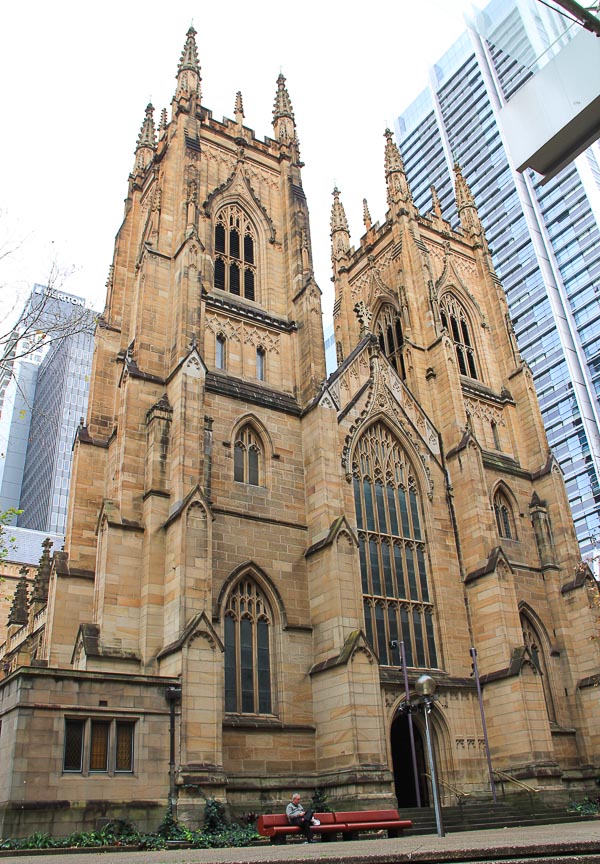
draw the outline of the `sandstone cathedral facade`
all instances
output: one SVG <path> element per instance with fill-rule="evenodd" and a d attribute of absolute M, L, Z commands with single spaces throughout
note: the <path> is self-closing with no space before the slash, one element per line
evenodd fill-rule
<path fill-rule="evenodd" d="M 245 125 L 241 93 L 236 97 L 234 119 L 218 122 L 202 103 L 195 31 L 190 27 L 179 64 L 170 120 L 164 110 L 157 128 L 149 105 L 139 137 L 96 341 L 88 414 L 76 437 L 67 537 L 64 551 L 45 550 L 32 586 L 23 572 L 10 610 L 0 686 L 0 834 L 90 826 L 98 816 L 128 816 L 144 826 L 156 826 L 171 794 L 181 819 L 197 820 L 202 800 L 214 794 L 235 813 L 279 809 L 292 789 L 324 788 L 332 806 L 411 805 L 417 792 L 408 742 L 404 677 L 395 643 L 404 642 L 410 692 L 424 671 L 435 679 L 439 696 L 430 717 L 440 780 L 474 795 L 489 793 L 482 724 L 469 650 L 476 647 L 493 767 L 554 794 L 586 789 L 600 769 L 599 654 L 593 580 L 580 559 L 560 469 L 549 451 L 530 372 L 521 359 L 472 195 L 456 167 L 457 231 L 444 218 L 434 189 L 430 214 L 417 212 L 393 135 L 385 132 L 384 159 L 388 207 L 383 223 L 372 223 L 365 203 L 365 236 L 352 248 L 340 193 L 335 189 L 331 218 L 338 370 L 326 380 L 319 287 L 313 278 L 310 229 L 294 114 L 283 75 L 277 79 L 272 138 L 258 140 Z M 424 803 L 428 803 L 422 717 L 413 714 L 417 770 Z"/>

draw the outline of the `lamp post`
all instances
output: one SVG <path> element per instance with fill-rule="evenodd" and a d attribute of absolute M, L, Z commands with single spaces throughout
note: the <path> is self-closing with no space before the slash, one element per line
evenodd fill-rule
<path fill-rule="evenodd" d="M 432 744 L 429 723 L 429 717 L 435 698 L 436 683 L 432 677 L 428 675 L 422 675 L 416 680 L 415 688 L 421 699 L 425 721 L 425 726 L 429 765 L 430 771 L 437 831 L 438 836 L 442 837 L 445 836 L 440 803 L 435 760 Z"/>

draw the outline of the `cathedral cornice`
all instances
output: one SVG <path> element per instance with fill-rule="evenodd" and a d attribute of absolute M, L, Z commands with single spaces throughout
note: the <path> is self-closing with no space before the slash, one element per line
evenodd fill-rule
<path fill-rule="evenodd" d="M 207 308 L 232 313 L 246 320 L 257 321 L 266 326 L 281 332 L 289 333 L 296 332 L 298 328 L 296 322 L 278 318 L 257 308 L 231 300 L 228 295 L 221 296 L 211 293 L 204 293 Z"/>
<path fill-rule="evenodd" d="M 206 392 L 212 392 L 261 406 L 267 408 L 296 416 L 301 416 L 301 409 L 297 401 L 292 395 L 270 389 L 264 386 L 236 378 L 217 372 L 209 372 L 206 376 Z"/>

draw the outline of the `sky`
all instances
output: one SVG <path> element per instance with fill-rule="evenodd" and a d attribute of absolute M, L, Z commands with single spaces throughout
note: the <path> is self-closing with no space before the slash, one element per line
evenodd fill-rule
<path fill-rule="evenodd" d="M 30 0 L 26 3 L 3 3 L 0 13 L 0 85 L 3 133 L 0 142 L 0 321 L 8 308 L 24 300 L 35 282 L 46 284 L 53 269 L 58 271 L 57 288 L 85 297 L 95 310 L 104 308 L 105 285 L 133 161 L 136 140 L 148 101 L 153 102 L 157 124 L 162 107 L 170 107 L 177 67 L 189 25 L 195 25 L 202 78 L 202 101 L 216 119 L 233 116 L 236 91 L 242 91 L 246 124 L 260 139 L 272 134 L 272 111 L 278 74 L 282 70 L 292 100 L 303 162 L 303 183 L 309 204 L 315 276 L 323 294 L 324 323 L 330 321 L 332 302 L 329 223 L 333 186 L 339 187 L 355 245 L 364 231 L 362 200 L 366 197 L 373 222 L 385 219 L 384 131 L 425 87 L 430 67 L 465 29 L 464 13 L 486 4 L 481 0 L 377 0 L 362 5 L 312 0 L 269 4 L 236 0 L 211 4 L 187 0 L 86 3 L 69 0 Z"/>

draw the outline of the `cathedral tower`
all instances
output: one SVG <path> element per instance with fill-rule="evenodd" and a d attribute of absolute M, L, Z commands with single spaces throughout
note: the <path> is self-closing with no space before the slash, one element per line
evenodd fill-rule
<path fill-rule="evenodd" d="M 105 815 L 126 815 L 154 828 L 169 797 L 181 818 L 196 823 L 207 795 L 225 800 L 234 814 L 282 807 L 292 789 L 326 788 L 333 807 L 412 804 L 418 786 L 427 804 L 426 767 L 409 763 L 406 711 L 417 678 L 426 671 L 435 678 L 440 696 L 431 719 L 442 780 L 473 794 L 487 793 L 488 779 L 470 649 L 477 648 L 494 766 L 557 791 L 585 785 L 600 749 L 590 694 L 600 666 L 588 593 L 594 588 L 581 565 L 560 474 L 547 446 L 529 371 L 519 354 L 473 198 L 457 166 L 456 193 L 461 229 L 448 225 L 433 189 L 431 214 L 417 212 L 393 135 L 385 132 L 384 169 L 388 207 L 383 223 L 373 223 L 365 200 L 365 235 L 353 249 L 339 189 L 334 191 L 331 224 L 338 370 L 326 381 L 319 291 L 312 270 L 311 240 L 294 110 L 283 74 L 276 81 L 272 136 L 260 141 L 246 125 L 241 91 L 232 98 L 234 118 L 217 121 L 203 103 L 195 30 L 190 27 L 180 58 L 170 116 L 145 108 L 97 335 L 88 414 L 76 437 L 66 548 L 39 567 L 44 590 L 29 601 L 21 586 L 13 607 L 10 640 L 3 646 L 6 674 L 0 685 L 5 790 L 4 833 L 16 833 L 34 818 L 60 833 Z M 403 643 L 410 687 L 406 693 L 397 644 Z M 49 741 L 43 758 L 28 751 L 30 740 Z M 422 721 L 415 715 L 416 743 L 422 740 Z"/>

